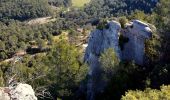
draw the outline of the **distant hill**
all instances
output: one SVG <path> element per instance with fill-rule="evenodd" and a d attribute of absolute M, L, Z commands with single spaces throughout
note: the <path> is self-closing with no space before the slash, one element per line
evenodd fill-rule
<path fill-rule="evenodd" d="M 156 7 L 156 5 L 158 1 L 156 0 L 91 0 L 90 4 L 86 6 L 85 11 L 88 15 L 90 15 L 100 17 L 104 17 L 109 16 L 109 17 L 113 16 L 117 15 L 115 16 L 126 14 L 128 14 L 136 10 L 140 10 L 145 12 L 146 13 L 151 13 L 154 7 Z"/>
<path fill-rule="evenodd" d="M 52 12 L 48 4 L 48 1 L 46 0 L 1 0 L 0 3 L 0 19 L 11 19 L 24 20 L 32 18 L 42 17 L 51 15 L 52 13 Z"/>

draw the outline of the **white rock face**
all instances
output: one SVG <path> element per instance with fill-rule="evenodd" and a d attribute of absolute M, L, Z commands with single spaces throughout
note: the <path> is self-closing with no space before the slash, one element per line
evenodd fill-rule
<path fill-rule="evenodd" d="M 15 89 L 10 92 L 11 96 L 11 98 L 15 99 L 16 100 L 37 100 L 36 96 L 35 95 L 34 91 L 30 85 L 26 84 L 21 84 L 21 83 L 17 85 Z"/>
<path fill-rule="evenodd" d="M 36 98 L 34 91 L 30 85 L 26 84 L 19 83 L 19 84 L 16 85 L 18 86 L 9 87 L 5 89 L 5 88 L 2 90 L 0 90 L 0 100 L 37 100 L 37 96 Z"/>
<path fill-rule="evenodd" d="M 152 30 L 150 29 L 149 25 L 145 23 L 138 20 L 135 20 L 133 21 L 129 24 L 127 24 L 127 29 L 124 29 L 123 36 L 128 37 L 129 39 L 128 44 L 127 42 L 124 46 L 124 50 L 122 52 L 122 59 L 125 60 L 131 60 L 136 61 L 134 62 L 140 65 L 143 65 L 144 63 L 144 58 L 145 52 L 144 54 L 145 44 L 144 45 L 145 41 L 145 40 L 151 38 L 152 34 Z"/>
<path fill-rule="evenodd" d="M 0 88 L 0 100 L 10 100 L 9 94 L 5 92 L 5 88 Z"/>
<path fill-rule="evenodd" d="M 91 75 L 94 69 L 99 66 L 98 63 L 98 59 L 101 53 L 105 52 L 103 51 L 109 48 L 113 48 L 115 51 L 119 59 L 121 57 L 121 53 L 118 42 L 119 33 L 121 28 L 120 23 L 119 23 L 115 21 L 112 21 L 108 23 L 109 25 L 109 29 L 105 29 L 101 30 L 97 29 L 90 34 L 90 39 L 89 37 L 88 45 L 86 49 L 84 60 L 90 65 L 91 70 L 89 74 Z"/>
<path fill-rule="evenodd" d="M 117 22 L 115 21 L 111 21 L 108 23 L 109 27 L 110 28 L 101 30 L 97 29 L 90 34 L 90 39 L 89 37 L 88 45 L 86 49 L 84 60 L 89 64 L 90 68 L 90 69 L 89 73 L 90 77 L 88 81 L 87 88 L 87 99 L 90 100 L 94 100 L 95 96 L 95 92 L 96 93 L 100 92 L 101 93 L 106 85 L 106 81 L 105 83 L 102 79 L 101 81 L 101 72 L 99 60 L 98 60 L 100 56 L 104 51 L 105 50 L 109 48 L 113 48 L 116 53 L 119 59 L 121 56 L 121 52 L 119 46 L 119 41 L 118 41 L 120 29 L 121 29 L 121 25 Z"/>
<path fill-rule="evenodd" d="M 121 60 L 136 61 L 134 62 L 140 65 L 142 65 L 144 62 L 144 49 L 145 45 L 144 44 L 146 39 L 147 39 L 151 38 L 152 34 L 152 30 L 150 29 L 149 25 L 145 23 L 138 20 L 131 21 L 133 22 L 128 23 L 126 29 L 121 29 L 121 25 L 117 22 L 115 21 L 111 21 L 108 23 L 109 27 L 110 28 L 101 30 L 97 29 L 92 32 L 91 32 L 90 36 L 86 50 L 84 58 L 85 61 L 90 67 L 89 75 L 90 77 L 88 81 L 87 88 L 87 99 L 90 100 L 94 100 L 95 96 L 95 93 L 98 93 L 102 91 L 107 83 L 102 80 L 101 75 L 102 72 L 100 68 L 99 58 L 101 54 L 102 53 L 103 53 L 105 49 L 112 48 L 113 48 L 116 53 L 118 58 Z M 120 30 L 122 30 L 122 35 L 128 38 L 129 40 L 126 44 L 125 42 L 124 48 L 122 51 L 120 50 L 119 41 L 119 34 Z"/>

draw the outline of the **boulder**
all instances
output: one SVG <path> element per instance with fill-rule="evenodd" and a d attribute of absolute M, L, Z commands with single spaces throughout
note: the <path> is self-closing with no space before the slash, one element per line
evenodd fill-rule
<path fill-rule="evenodd" d="M 37 96 L 36 98 L 34 91 L 30 85 L 26 84 L 19 83 L 14 86 L 12 86 L 4 88 L 0 88 L 0 100 L 37 100 Z"/>

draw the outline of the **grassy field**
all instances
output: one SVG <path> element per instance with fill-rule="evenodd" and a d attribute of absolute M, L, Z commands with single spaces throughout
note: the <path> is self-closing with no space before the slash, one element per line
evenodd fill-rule
<path fill-rule="evenodd" d="M 73 6 L 78 7 L 83 7 L 84 5 L 85 4 L 90 2 L 90 0 L 72 0 Z"/>

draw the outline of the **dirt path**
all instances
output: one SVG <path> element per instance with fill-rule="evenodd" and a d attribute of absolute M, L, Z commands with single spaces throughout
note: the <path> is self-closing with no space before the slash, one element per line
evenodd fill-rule
<path fill-rule="evenodd" d="M 43 18 L 38 18 L 30 20 L 31 21 L 26 21 L 27 24 L 30 25 L 45 24 L 51 22 L 57 21 L 56 20 L 56 18 L 48 17 L 41 17 Z"/>

